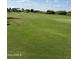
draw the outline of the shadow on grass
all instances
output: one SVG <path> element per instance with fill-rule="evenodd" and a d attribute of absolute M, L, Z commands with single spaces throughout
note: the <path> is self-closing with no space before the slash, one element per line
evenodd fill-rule
<path fill-rule="evenodd" d="M 21 18 L 11 17 L 7 17 L 7 19 L 19 19 Z"/>
<path fill-rule="evenodd" d="M 7 25 L 11 25 L 9 21 L 7 19 Z"/>
<path fill-rule="evenodd" d="M 12 25 L 9 23 L 7 23 L 7 25 Z"/>
<path fill-rule="evenodd" d="M 19 19 L 21 18 L 11 17 L 7 17 L 7 25 L 11 25 L 10 22 L 11 20 L 9 19 Z"/>

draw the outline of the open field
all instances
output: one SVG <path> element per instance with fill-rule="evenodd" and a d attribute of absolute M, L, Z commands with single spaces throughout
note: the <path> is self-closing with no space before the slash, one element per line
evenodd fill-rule
<path fill-rule="evenodd" d="M 18 56 L 19 55 L 15 56 L 8 56 L 8 59 L 70 59 L 71 48 L 70 43 L 71 45 L 71 36 L 70 38 L 71 34 L 70 36 L 71 32 L 70 34 L 71 31 L 70 16 L 58 15 L 41 14 L 37 13 L 22 13 L 24 12 L 18 13 L 14 13 L 10 12 L 12 13 L 8 13 L 8 18 L 9 16 L 8 21 L 9 21 L 8 30 L 7 29 L 8 33 L 8 54 L 22 54 Z"/>

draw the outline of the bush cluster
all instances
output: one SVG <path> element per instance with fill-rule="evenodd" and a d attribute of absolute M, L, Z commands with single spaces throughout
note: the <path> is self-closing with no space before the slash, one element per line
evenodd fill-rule
<path fill-rule="evenodd" d="M 27 12 L 38 13 L 43 13 L 48 14 L 52 14 L 65 15 L 71 15 L 71 11 L 67 12 L 68 11 L 59 11 L 47 10 L 46 12 L 38 10 L 31 9 L 27 9 L 21 8 L 23 9 L 17 8 L 7 8 L 7 12 L 24 12 L 29 13 Z"/>

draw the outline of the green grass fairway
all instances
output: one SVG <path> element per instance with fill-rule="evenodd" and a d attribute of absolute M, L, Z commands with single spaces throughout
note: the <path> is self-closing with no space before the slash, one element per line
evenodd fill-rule
<path fill-rule="evenodd" d="M 71 23 L 70 16 L 62 15 L 54 15 L 35 13 L 22 13 L 24 12 L 18 13 L 19 12 L 15 13 L 11 12 L 12 13 L 8 13 L 8 18 L 9 24 L 8 26 L 7 24 L 8 28 L 8 54 L 14 55 L 12 56 L 9 55 L 8 58 L 9 59 L 72 59 L 70 58 L 71 56 L 71 36 L 70 38 L 71 34 L 70 36 L 71 32 Z M 18 55 L 19 54 L 21 55 Z"/>

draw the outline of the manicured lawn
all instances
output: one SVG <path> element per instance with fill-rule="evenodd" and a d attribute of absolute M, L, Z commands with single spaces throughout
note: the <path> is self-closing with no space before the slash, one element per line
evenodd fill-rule
<path fill-rule="evenodd" d="M 70 43 L 71 45 L 71 39 L 70 35 L 72 33 L 70 33 L 71 31 L 70 16 L 58 15 L 41 14 L 33 13 L 22 13 L 24 12 L 18 13 L 14 13 L 10 12 L 12 13 L 8 13 L 8 17 L 11 17 L 9 18 L 8 18 L 9 24 L 7 29 L 8 33 L 8 43 L 7 41 L 8 45 L 8 54 L 21 54 L 21 56 L 8 56 L 8 59 L 70 59 L 71 48 Z"/>

